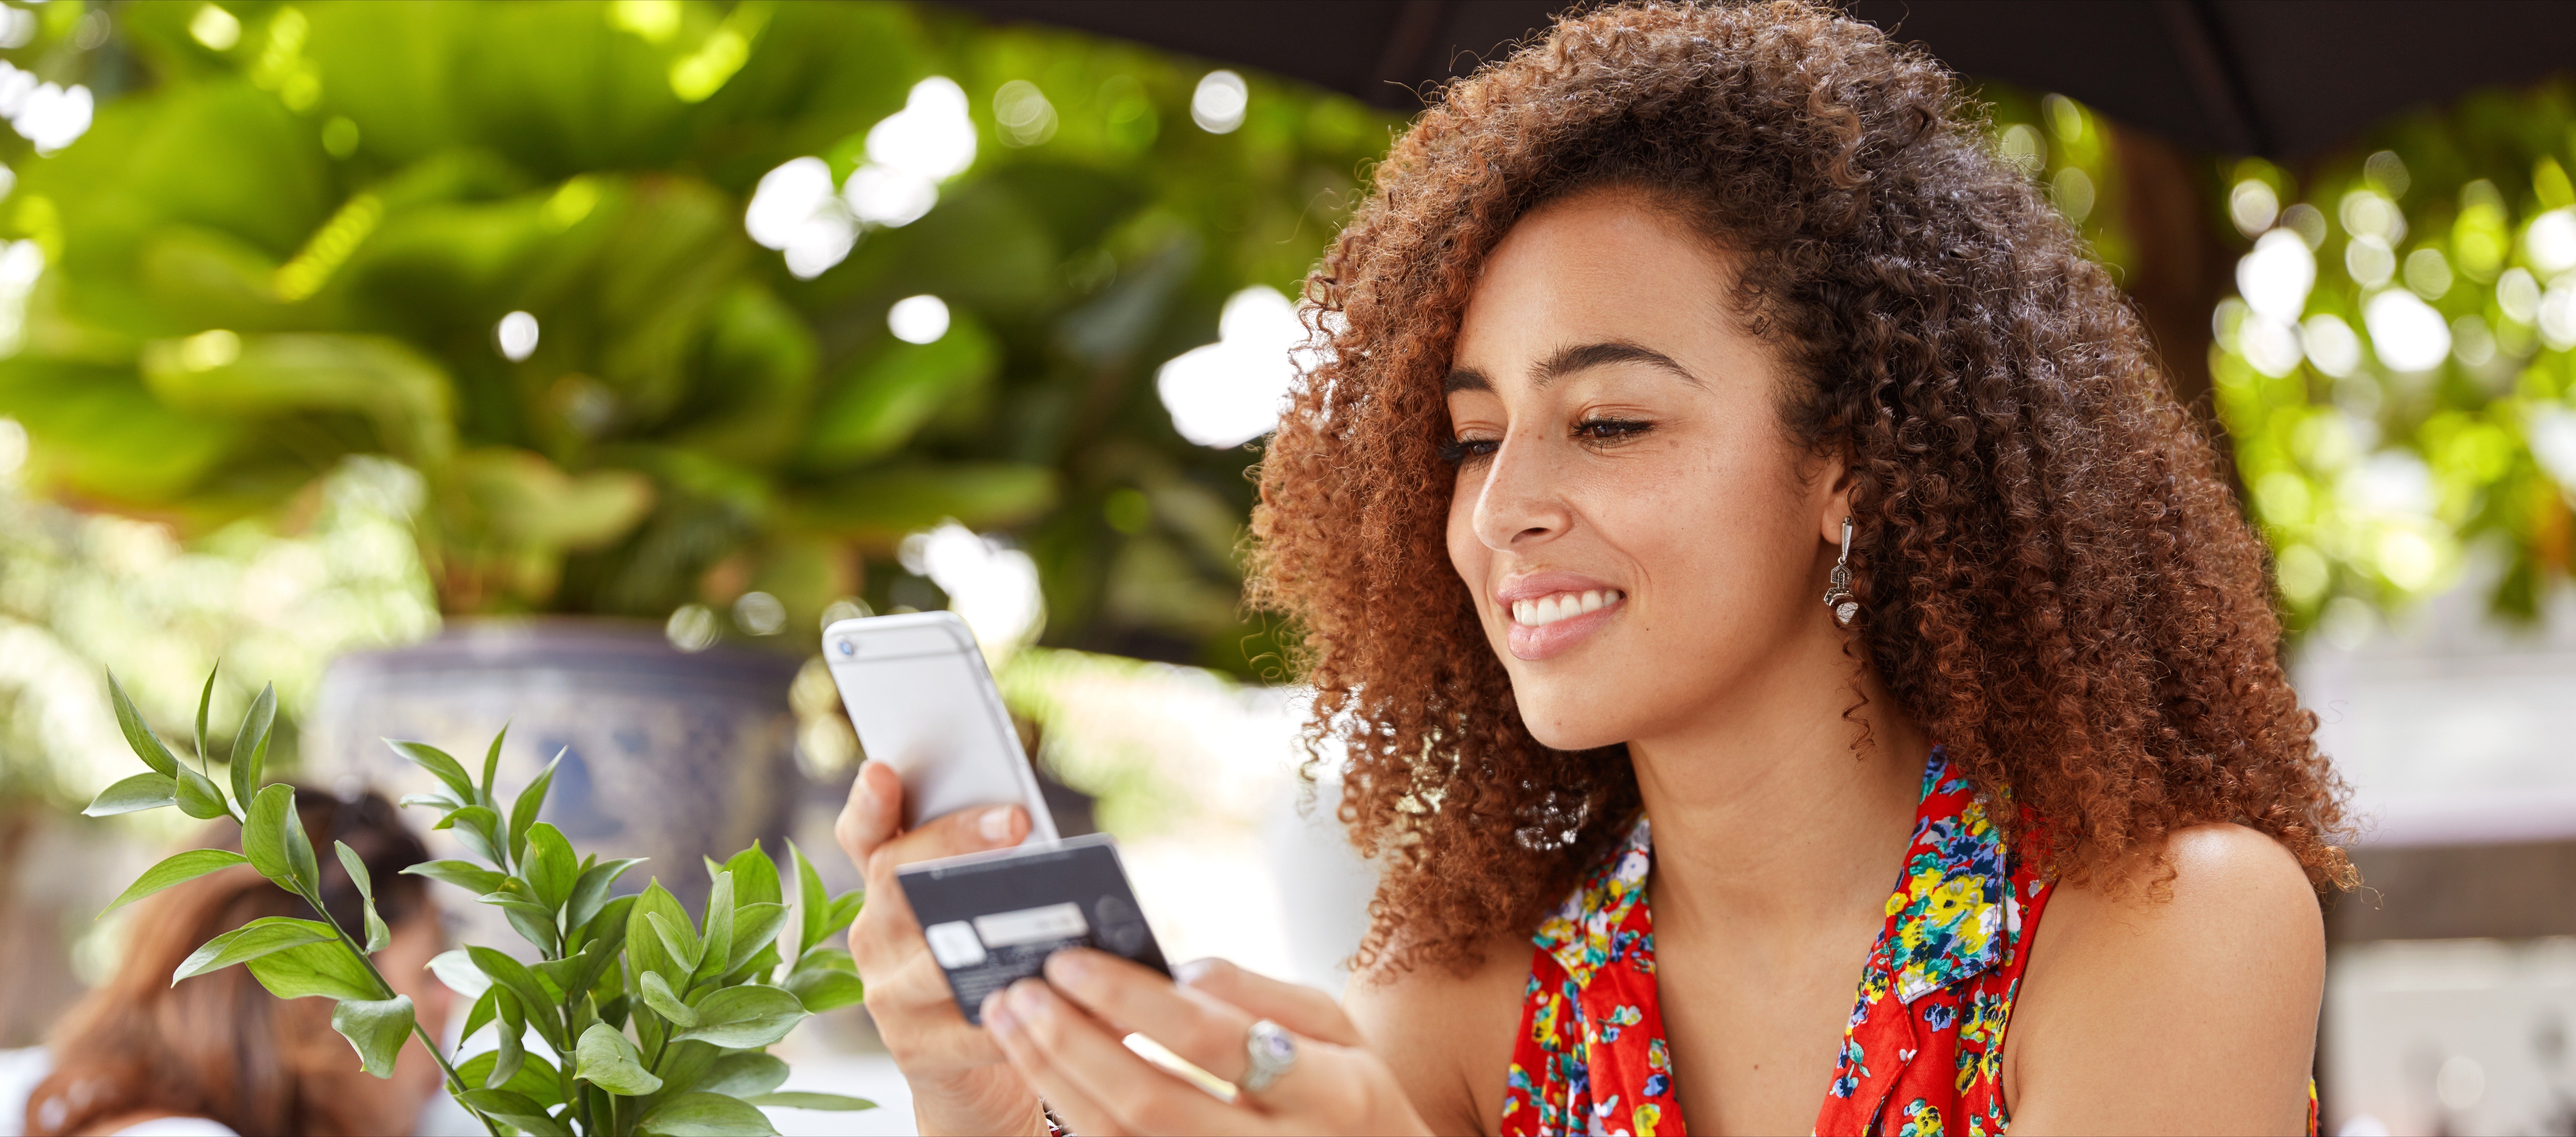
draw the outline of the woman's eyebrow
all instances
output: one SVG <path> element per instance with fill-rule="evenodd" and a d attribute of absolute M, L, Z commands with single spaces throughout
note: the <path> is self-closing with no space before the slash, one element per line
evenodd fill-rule
<path fill-rule="evenodd" d="M 1559 350 L 1536 366 L 1531 372 L 1533 385 L 1540 387 L 1571 374 L 1592 368 L 1617 363 L 1642 363 L 1667 372 L 1695 386 L 1704 386 L 1701 380 L 1688 369 L 1666 354 L 1638 344 L 1621 341 L 1607 341 L 1567 347 Z"/>
<path fill-rule="evenodd" d="M 1464 391 L 1493 391 L 1491 381 L 1481 372 L 1472 368 L 1461 367 L 1453 369 L 1444 377 L 1443 395 Z"/>

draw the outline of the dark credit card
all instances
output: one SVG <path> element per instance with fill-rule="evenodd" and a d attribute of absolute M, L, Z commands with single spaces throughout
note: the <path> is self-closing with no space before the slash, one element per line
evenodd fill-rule
<path fill-rule="evenodd" d="M 1080 945 L 1115 954 L 1169 975 L 1169 968 L 1137 904 L 1110 836 L 1094 834 L 1053 843 L 919 863 L 901 868 L 897 878 L 967 1021 L 980 1026 L 980 1006 L 987 996 L 1020 979 L 1039 975 L 1045 959 L 1055 951 Z"/>

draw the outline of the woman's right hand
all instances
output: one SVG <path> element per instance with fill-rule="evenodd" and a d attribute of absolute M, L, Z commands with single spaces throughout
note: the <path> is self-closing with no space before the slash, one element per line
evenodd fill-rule
<path fill-rule="evenodd" d="M 865 1006 L 912 1090 L 917 1125 L 923 1134 L 1045 1134 L 1048 1127 L 1036 1094 L 1012 1068 L 986 1031 L 968 1024 L 955 1005 L 943 971 L 931 957 L 919 925 L 894 875 L 903 864 L 1011 846 L 1028 834 L 1030 822 L 1021 806 L 1001 806 L 949 814 L 902 831 L 902 785 L 895 771 L 876 762 L 863 764 L 834 830 L 839 844 L 864 873 L 866 901 L 849 934 L 850 949 L 865 987 Z"/>

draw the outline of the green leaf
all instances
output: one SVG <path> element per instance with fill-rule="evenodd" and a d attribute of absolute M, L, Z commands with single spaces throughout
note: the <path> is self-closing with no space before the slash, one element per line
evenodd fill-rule
<path fill-rule="evenodd" d="M 811 1092 L 774 1092 L 747 1097 L 745 1100 L 756 1106 L 777 1107 L 835 1111 L 856 1111 L 878 1108 L 874 1101 L 841 1095 Z"/>
<path fill-rule="evenodd" d="M 572 1137 L 572 1130 L 546 1112 L 544 1106 L 522 1094 L 505 1090 L 479 1089 L 457 1095 L 459 1101 L 477 1111 L 536 1137 Z"/>
<path fill-rule="evenodd" d="M 553 911 L 513 891 L 503 890 L 478 898 L 479 902 L 501 908 L 506 918 L 527 941 L 550 954 L 559 953 L 561 946 L 560 935 L 555 923 Z"/>
<path fill-rule="evenodd" d="M 566 927 L 577 930 L 589 924 L 604 907 L 608 900 L 610 890 L 617 878 L 636 864 L 643 863 L 644 858 L 626 858 L 591 865 L 582 871 L 572 890 L 566 906 Z"/>
<path fill-rule="evenodd" d="M 220 790 L 212 780 L 192 767 L 181 765 L 176 776 L 176 801 L 181 810 L 188 815 L 203 820 L 211 820 L 230 816 L 230 810 Z"/>
<path fill-rule="evenodd" d="M 510 997 L 496 985 L 484 989 L 481 995 L 477 996 L 466 1019 L 459 1039 L 470 1038 L 484 1026 L 497 1020 L 499 1001 Z M 476 1084 L 469 1078 L 468 1085 Z"/>
<path fill-rule="evenodd" d="M 659 1137 L 735 1137 L 746 1134 L 768 1136 L 777 1133 L 766 1116 L 755 1107 L 737 1098 L 706 1092 L 690 1092 L 665 1101 L 651 1110 L 639 1121 L 638 1132 Z"/>
<path fill-rule="evenodd" d="M 489 1087 L 525 1097 L 540 1106 L 549 1107 L 561 1104 L 559 1074 L 555 1066 L 542 1056 L 524 1052 L 518 1071 L 502 1085 L 490 1086 L 490 1073 L 497 1064 L 498 1051 L 483 1051 L 458 1065 L 457 1073 L 468 1087 Z"/>
<path fill-rule="evenodd" d="M 633 972 L 658 971 L 666 976 L 693 974 L 696 960 L 681 961 L 672 954 L 652 919 L 655 914 L 685 927 L 688 918 L 674 897 L 654 879 L 637 899 L 630 912 L 625 931 L 627 961 Z"/>
<path fill-rule="evenodd" d="M 400 870 L 404 874 L 426 877 L 460 887 L 479 897 L 497 890 L 507 877 L 503 874 L 462 860 L 447 859 L 411 865 Z"/>
<path fill-rule="evenodd" d="M 284 850 L 293 879 L 300 885 L 300 893 L 307 896 L 319 896 L 320 876 L 317 858 L 308 833 L 300 818 L 300 812 L 290 812 L 287 823 L 283 826 Z"/>
<path fill-rule="evenodd" d="M 576 1079 L 589 1081 L 610 1092 L 627 1096 L 647 1096 L 662 1088 L 662 1080 L 643 1067 L 640 1053 L 622 1033 L 604 1023 L 592 1025 L 581 1037 L 576 1050 Z"/>
<path fill-rule="evenodd" d="M 718 873 L 707 902 L 699 951 L 701 959 L 693 979 L 706 980 L 721 976 L 726 970 L 731 957 L 735 928 L 734 879 L 730 872 Z"/>
<path fill-rule="evenodd" d="M 947 404 L 986 385 L 1001 363 L 1001 353 L 990 334 L 962 314 L 940 339 L 924 346 L 894 342 L 843 379 L 836 392 L 815 409 L 805 458 L 815 465 L 842 470 L 895 452 Z"/>
<path fill-rule="evenodd" d="M 694 1010 L 686 1005 L 658 972 L 646 971 L 639 978 L 640 995 L 646 1005 L 684 1029 L 698 1025 L 698 1017 Z"/>
<path fill-rule="evenodd" d="M 122 779 L 101 791 L 83 811 L 84 816 L 105 817 L 176 804 L 177 783 L 173 775 L 147 772 Z"/>
<path fill-rule="evenodd" d="M 287 851 L 287 833 L 290 829 L 301 833 L 301 823 L 294 805 L 294 790 L 289 786 L 281 783 L 265 786 L 246 806 L 243 836 L 243 850 L 250 862 L 262 875 L 283 888 L 295 890 L 293 867 Z"/>
<path fill-rule="evenodd" d="M 336 934 L 329 925 L 314 921 L 282 917 L 263 917 L 208 941 L 183 960 L 172 976 L 172 985 L 182 980 L 301 945 L 337 939 Z"/>
<path fill-rule="evenodd" d="M 397 804 L 405 809 L 415 806 L 431 806 L 443 814 L 462 807 L 468 803 L 457 802 L 443 793 L 417 793 L 404 795 Z"/>
<path fill-rule="evenodd" d="M 862 541 L 896 541 L 903 535 L 953 519 L 975 529 L 1006 527 L 1042 514 L 1057 501 L 1058 473 L 1047 467 L 1008 463 L 944 463 L 886 466 L 827 481 L 826 488 L 785 503 L 782 521 L 790 526 Z"/>
<path fill-rule="evenodd" d="M 610 899 L 581 929 L 581 938 L 586 942 L 600 942 L 605 945 L 604 949 L 613 955 L 625 949 L 628 919 L 638 900 L 634 895 Z"/>
<path fill-rule="evenodd" d="M 507 831 L 509 848 L 514 861 L 524 855 L 527 831 L 535 824 L 551 785 L 551 781 L 569 748 L 559 749 L 557 754 L 531 783 L 513 801 Z"/>
<path fill-rule="evenodd" d="M 212 688 L 219 673 L 220 665 L 219 660 L 215 667 L 211 668 L 204 682 L 194 722 L 193 739 L 195 754 L 200 764 L 210 761 L 207 740 L 207 722 Z"/>
<path fill-rule="evenodd" d="M 246 806 L 259 791 L 270 741 L 276 707 L 276 697 L 273 684 L 265 685 L 243 717 L 229 756 L 229 778 L 235 800 Z"/>
<path fill-rule="evenodd" d="M 529 1020 L 558 1052 L 564 1048 L 564 1043 L 551 1028 L 555 1017 L 550 1010 L 555 1004 L 546 994 L 536 977 L 518 960 L 491 948 L 469 945 L 466 949 L 476 966 L 519 1002 L 523 1009 L 530 1011 Z"/>
<path fill-rule="evenodd" d="M 734 939 L 725 966 L 718 974 L 730 974 L 739 969 L 763 948 L 774 945 L 788 916 L 788 911 L 783 905 L 775 903 L 757 903 L 736 909 Z"/>
<path fill-rule="evenodd" d="M 345 944 L 334 941 L 301 945 L 249 961 L 246 968 L 277 998 L 326 997 L 336 999 L 381 999 L 391 994 L 381 989 L 364 963 Z"/>
<path fill-rule="evenodd" d="M 371 875 L 362 858 L 343 841 L 334 840 L 336 856 L 363 899 L 372 899 L 372 884 Z"/>
<path fill-rule="evenodd" d="M 784 899 L 780 883 L 780 873 L 775 863 L 756 842 L 752 846 L 738 853 L 725 864 L 724 869 L 733 873 L 735 881 L 735 902 L 737 908 L 760 903 L 783 903 Z"/>
<path fill-rule="evenodd" d="M 834 898 L 829 907 L 825 920 L 825 933 L 826 937 L 845 931 L 854 921 L 864 904 L 864 892 L 854 890 Z"/>
<path fill-rule="evenodd" d="M 783 989 L 762 985 L 746 985 L 714 991 L 695 1006 L 699 1024 L 674 1035 L 677 1039 L 703 1041 L 731 1049 L 753 1049 L 779 1042 L 807 1013 L 795 997 Z"/>
<path fill-rule="evenodd" d="M 363 901 L 363 916 L 365 928 L 365 951 L 371 954 L 383 951 L 391 945 L 391 934 L 388 926 L 378 912 L 375 901 L 370 897 Z"/>
<path fill-rule="evenodd" d="M 508 730 L 507 722 L 494 737 L 488 748 L 482 774 L 479 804 L 498 806 L 495 787 L 501 749 Z"/>
<path fill-rule="evenodd" d="M 534 891 L 537 902 L 547 908 L 550 916 L 568 900 L 579 877 L 578 857 L 569 843 L 553 825 L 540 822 L 530 827 L 526 834 L 524 851 L 519 861 L 521 872 Z"/>
<path fill-rule="evenodd" d="M 702 947 L 694 932 L 690 930 L 685 916 L 674 919 L 659 911 L 646 913 L 647 919 L 669 959 L 680 966 L 679 974 L 694 976 L 700 962 Z"/>
<path fill-rule="evenodd" d="M 175 777 L 180 763 L 144 722 L 131 700 L 116 679 L 111 668 L 107 673 L 113 705 L 118 724 L 130 747 L 151 769 L 165 776 Z"/>
<path fill-rule="evenodd" d="M 816 969 L 791 975 L 785 987 L 808 1012 L 819 1013 L 861 1003 L 865 995 L 865 986 L 856 974 L 830 969 Z"/>
<path fill-rule="evenodd" d="M 467 806 L 452 811 L 433 826 L 433 830 L 446 829 L 453 831 L 470 852 L 496 865 L 505 865 L 498 851 L 496 836 L 500 819 L 493 809 L 480 806 Z"/>
<path fill-rule="evenodd" d="M 457 801 L 470 804 L 477 800 L 474 783 L 464 768 L 456 759 L 435 747 L 423 743 L 385 739 L 386 743 L 400 756 L 427 770 L 437 778 Z"/>
<path fill-rule="evenodd" d="M 414 1023 L 414 1007 L 409 997 L 398 995 L 388 1000 L 342 1000 L 335 1006 L 331 1025 L 355 1047 L 366 1071 L 379 1079 L 390 1078 L 396 1058 Z"/>
<path fill-rule="evenodd" d="M 493 982 L 472 960 L 468 952 L 462 947 L 441 952 L 430 960 L 427 967 L 450 990 L 470 998 L 479 996 L 492 988 Z"/>
<path fill-rule="evenodd" d="M 524 1038 L 526 1027 L 525 1014 L 518 1000 L 505 993 L 496 1003 L 500 1028 L 496 1033 L 495 1065 L 482 1083 L 482 1088 L 502 1089 L 519 1072 L 526 1057 Z"/>
<path fill-rule="evenodd" d="M 573 1001 L 570 997 L 593 989 L 601 977 L 613 964 L 620 945 L 594 940 L 584 945 L 582 949 L 568 957 L 542 962 L 531 967 L 532 973 L 552 990 L 565 992 L 567 1002 Z"/>
<path fill-rule="evenodd" d="M 760 1051 L 737 1051 L 726 1053 L 716 1061 L 697 1089 L 746 1099 L 775 1090 L 789 1077 L 789 1066 L 782 1060 Z"/>
<path fill-rule="evenodd" d="M 219 849 L 196 849 L 183 852 L 161 861 L 143 874 L 100 913 L 101 917 L 131 902 L 178 884 L 236 865 L 248 863 L 247 858 L 238 853 Z"/>
<path fill-rule="evenodd" d="M 829 935 L 825 925 L 830 909 L 830 902 L 818 872 L 791 840 L 789 845 L 799 888 L 798 906 L 801 930 L 799 936 L 798 955 L 812 949 Z"/>

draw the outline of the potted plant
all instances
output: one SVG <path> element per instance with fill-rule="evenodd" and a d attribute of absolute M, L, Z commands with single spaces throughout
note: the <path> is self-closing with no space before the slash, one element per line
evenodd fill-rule
<path fill-rule="evenodd" d="M 183 4 L 50 9 L 3 58 L 55 92 L 0 147 L 16 178 L 1 207 L 0 409 L 30 433 L 29 484 L 83 505 L 146 514 L 196 534 L 248 514 L 293 518 L 321 475 L 355 456 L 398 460 L 421 478 L 417 545 L 451 629 L 442 643 L 351 660 L 326 682 L 310 752 L 320 767 L 390 777 L 373 737 L 456 738 L 502 716 L 520 724 L 504 768 L 523 777 L 557 744 L 573 748 L 555 806 L 565 822 L 682 838 L 618 851 L 683 856 L 778 832 L 792 735 L 785 686 L 834 601 L 932 608 L 947 597 L 894 555 L 903 536 L 948 520 L 1015 533 L 1044 580 L 1050 642 L 1254 670 L 1268 643 L 1235 605 L 1247 450 L 1197 445 L 1176 433 L 1150 381 L 1155 365 L 1213 339 L 1224 298 L 1250 283 L 1293 288 L 1388 122 L 1348 100 L 1227 75 L 1216 119 L 1187 109 L 1214 74 L 1149 51 L 906 6 L 624 1 L 541 5 Z M 725 638 L 762 650 L 686 654 L 665 640 L 692 648 Z"/>

